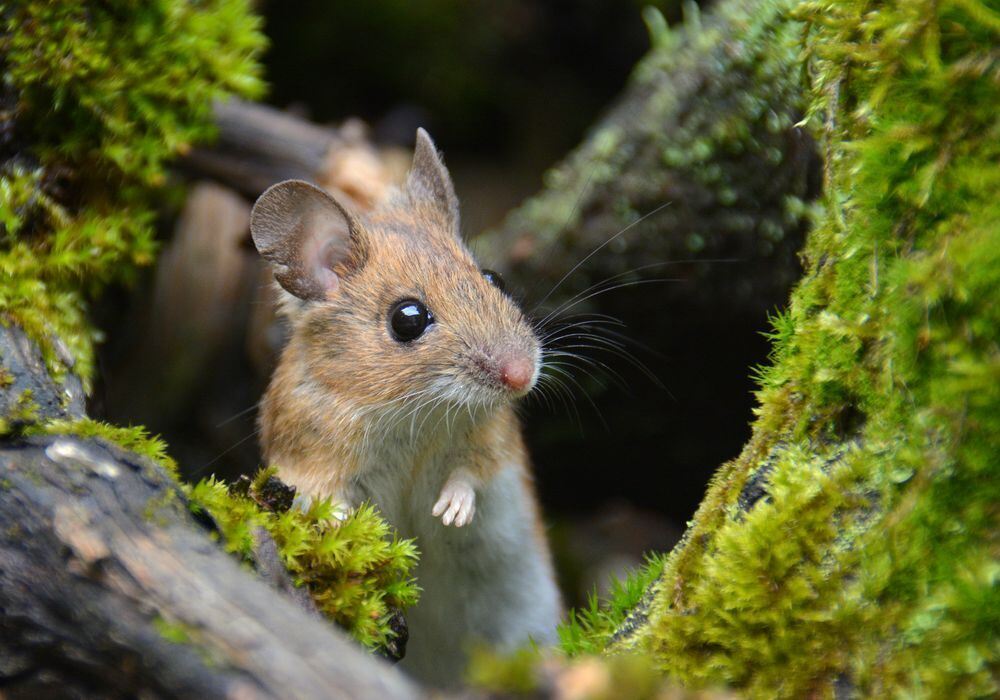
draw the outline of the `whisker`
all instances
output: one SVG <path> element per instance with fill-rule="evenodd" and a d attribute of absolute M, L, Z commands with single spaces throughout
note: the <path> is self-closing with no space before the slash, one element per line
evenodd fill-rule
<path fill-rule="evenodd" d="M 666 202 L 627 225 L 619 231 L 599 245 L 580 261 L 560 279 L 535 307 L 537 309 L 578 269 L 601 250 L 628 231 L 650 217 L 654 215 L 671 204 L 673 202 Z"/>
<path fill-rule="evenodd" d="M 230 453 L 248 440 L 255 437 L 259 434 L 259 429 L 255 428 L 250 434 L 239 440 L 207 463 L 189 473 L 189 478 L 201 475 L 206 470 L 218 462 L 221 458 Z"/>
<path fill-rule="evenodd" d="M 544 320 L 548 320 L 553 316 L 573 308 L 579 304 L 606 293 L 620 289 L 631 287 L 641 286 L 649 284 L 672 283 L 684 282 L 685 280 L 677 278 L 658 278 L 654 279 L 634 280 L 617 284 L 594 291 L 587 295 L 570 303 L 566 302 L 548 315 Z"/>
<path fill-rule="evenodd" d="M 219 423 L 214 426 L 216 429 L 220 428 L 245 415 L 251 412 L 259 407 L 261 402 L 259 400 L 249 407 L 240 411 Z"/>
<path fill-rule="evenodd" d="M 596 170 L 592 169 L 588 175 L 586 180 L 579 191 L 566 219 L 559 230 L 566 230 L 573 218 L 577 213 L 584 197 L 589 190 Z M 548 244 L 543 252 L 539 255 L 539 264 L 543 266 L 551 259 L 560 239 L 557 235 Z M 538 282 L 535 282 L 534 288 L 538 289 Z"/>

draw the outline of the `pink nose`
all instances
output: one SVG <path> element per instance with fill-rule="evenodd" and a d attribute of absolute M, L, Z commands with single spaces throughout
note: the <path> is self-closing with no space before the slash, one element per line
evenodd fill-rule
<path fill-rule="evenodd" d="M 510 389 L 516 392 L 522 391 L 530 385 L 534 374 L 534 364 L 530 358 L 523 356 L 516 356 L 502 361 L 500 365 L 500 377 L 502 382 Z"/>

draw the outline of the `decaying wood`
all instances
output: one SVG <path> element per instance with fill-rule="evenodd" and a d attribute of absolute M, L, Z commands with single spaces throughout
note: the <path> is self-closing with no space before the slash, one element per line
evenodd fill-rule
<path fill-rule="evenodd" d="M 302 609 L 296 602 L 265 584 L 231 558 L 211 538 L 208 526 L 196 522 L 175 482 L 158 465 L 103 440 L 58 435 L 5 441 L 0 447 L 0 693 L 12 697 L 131 697 L 135 696 L 194 697 L 407 698 L 421 695 L 417 688 L 391 667 L 367 654 L 331 625 Z M 7 327 L 2 361 L 7 372 L 45 379 L 36 362 L 21 366 L 19 357 L 7 352 L 10 338 L 21 334 L 15 327 Z M 31 347 L 22 335 L 16 344 Z"/>
<path fill-rule="evenodd" d="M 210 177 L 240 192 L 252 200 L 270 185 L 285 179 L 301 179 L 314 182 L 341 194 L 362 207 L 369 207 L 383 195 L 387 186 L 400 176 L 398 169 L 381 157 L 365 136 L 362 128 L 348 126 L 338 129 L 323 127 L 269 107 L 233 99 L 215 104 L 215 117 L 219 135 L 214 146 L 194 148 L 182 162 L 184 168 L 202 177 Z"/>
<path fill-rule="evenodd" d="M 19 417 L 36 421 L 78 417 L 84 413 L 84 391 L 81 383 L 75 375 L 69 374 L 60 382 L 56 382 L 48 373 L 43 356 L 37 345 L 29 340 L 21 330 L 12 325 L 0 322 L 0 415 L 10 428 L 17 429 Z M 61 361 L 69 367 L 73 366 L 72 356 L 59 339 L 54 338 L 54 348 Z"/>

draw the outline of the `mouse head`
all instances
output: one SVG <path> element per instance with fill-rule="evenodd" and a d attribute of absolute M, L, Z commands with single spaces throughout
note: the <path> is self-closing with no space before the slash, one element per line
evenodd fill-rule
<path fill-rule="evenodd" d="M 494 407 L 528 393 L 537 380 L 541 352 L 534 332 L 496 274 L 479 268 L 459 236 L 458 204 L 451 179 L 428 134 L 420 128 L 412 167 L 404 186 L 371 213 L 354 214 L 321 189 L 301 181 L 285 181 L 270 188 L 256 201 L 251 218 L 252 237 L 260 253 L 272 264 L 278 284 L 300 301 L 292 318 L 294 354 L 304 365 L 303 381 L 323 392 L 330 392 L 372 409 L 383 407 L 404 414 L 418 407 L 444 404 L 483 408 Z"/>

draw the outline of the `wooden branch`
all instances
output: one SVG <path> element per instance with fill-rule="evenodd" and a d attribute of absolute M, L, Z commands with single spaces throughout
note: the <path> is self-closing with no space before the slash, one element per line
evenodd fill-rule
<path fill-rule="evenodd" d="M 381 198 L 387 186 L 399 176 L 398 170 L 386 164 L 367 140 L 362 128 L 326 128 L 267 106 L 231 98 L 228 102 L 218 102 L 214 108 L 219 137 L 213 146 L 194 148 L 181 162 L 182 168 L 196 176 L 214 179 L 253 199 L 269 186 L 284 179 L 303 179 L 337 191 L 362 207 L 369 207 Z"/>
<path fill-rule="evenodd" d="M 200 174 L 215 179 L 236 189 L 253 198 L 274 182 L 289 178 L 312 179 L 320 171 L 329 151 L 346 145 L 346 141 L 335 132 L 265 106 L 233 99 L 215 104 L 214 112 L 219 134 L 217 142 L 210 148 L 195 148 L 185 157 L 185 165 Z"/>
<path fill-rule="evenodd" d="M 144 694 L 172 697 L 412 698 L 422 693 L 396 670 L 365 652 L 343 634 L 253 576 L 210 539 L 210 528 L 196 522 L 174 480 L 157 465 L 104 440 L 61 435 L 8 441 L 0 445 L 0 688 L 14 696 L 120 697 Z M 7 371 L 42 376 L 7 351 L 9 338 L 21 334 L 15 327 L 7 327 L 2 361 Z M 27 348 L 32 344 L 21 336 L 16 342 Z"/>

